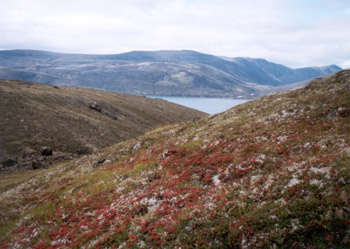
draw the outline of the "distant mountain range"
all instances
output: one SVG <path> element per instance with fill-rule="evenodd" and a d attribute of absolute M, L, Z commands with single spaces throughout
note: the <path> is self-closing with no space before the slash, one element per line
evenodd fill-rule
<path fill-rule="evenodd" d="M 262 59 L 244 58 L 240 57 L 234 58 L 220 57 L 188 50 L 176 51 L 135 51 L 121 54 L 109 55 L 96 55 L 68 54 L 31 50 L 8 50 L 0 52 L 0 78 L 32 81 L 52 85 L 62 85 L 87 87 L 140 95 L 214 97 L 249 98 L 253 98 L 277 91 L 290 89 L 304 85 L 314 78 L 329 75 L 342 69 L 335 65 L 323 67 L 310 67 L 294 69 Z"/>

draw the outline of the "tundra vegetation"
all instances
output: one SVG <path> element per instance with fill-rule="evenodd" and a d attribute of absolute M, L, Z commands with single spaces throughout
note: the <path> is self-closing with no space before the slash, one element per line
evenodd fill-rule
<path fill-rule="evenodd" d="M 55 168 L 43 171 L 26 182 L 1 194 L 0 200 L 1 248 L 224 248 L 350 248 L 349 193 L 350 189 L 350 70 L 344 70 L 330 77 L 313 80 L 306 88 L 268 96 L 233 108 L 223 113 L 188 122 L 159 128 L 142 136 L 116 144 L 97 154 L 86 156 Z M 110 158 L 97 166 L 91 167 L 97 161 Z"/>
<path fill-rule="evenodd" d="M 61 86 L 52 86 L 23 81 L 11 80 L 0 80 L 0 171 L 18 170 L 49 167 L 57 161 L 63 161 L 84 154 L 88 154 L 124 140 L 139 136 L 160 126 L 191 120 L 207 116 L 204 113 L 159 99 L 151 99 L 145 97 L 91 89 Z"/>

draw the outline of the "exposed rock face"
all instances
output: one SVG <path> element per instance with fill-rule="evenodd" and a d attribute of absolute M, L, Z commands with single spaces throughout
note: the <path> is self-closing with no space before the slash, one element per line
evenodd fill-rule
<path fill-rule="evenodd" d="M 88 103 L 90 108 L 95 110 L 99 112 L 103 111 L 102 110 L 101 106 L 100 106 L 94 101 L 89 101 Z"/>

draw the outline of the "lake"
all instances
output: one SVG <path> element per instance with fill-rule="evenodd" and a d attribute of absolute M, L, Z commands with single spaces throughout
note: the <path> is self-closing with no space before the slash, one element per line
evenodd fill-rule
<path fill-rule="evenodd" d="M 214 98 L 206 98 L 184 97 L 179 97 L 157 96 L 148 96 L 146 97 L 155 98 L 159 98 L 165 100 L 188 107 L 199 110 L 206 113 L 210 114 L 214 114 L 218 113 L 223 112 L 235 106 L 246 102 L 250 100 L 242 99 L 236 99 Z"/>

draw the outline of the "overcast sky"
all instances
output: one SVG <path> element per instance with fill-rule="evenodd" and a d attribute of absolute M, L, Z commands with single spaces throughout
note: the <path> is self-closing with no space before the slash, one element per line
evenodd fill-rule
<path fill-rule="evenodd" d="M 0 50 L 11 49 L 33 49 L 63 52 L 104 54 L 109 53 L 120 53 L 136 50 L 160 50 L 164 49 L 175 50 L 188 49 L 211 54 L 232 57 L 245 57 L 262 58 L 292 67 L 317 66 L 336 64 L 344 68 L 350 68 L 350 0 L 124 0 L 0 0 Z"/>

